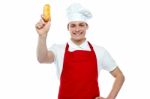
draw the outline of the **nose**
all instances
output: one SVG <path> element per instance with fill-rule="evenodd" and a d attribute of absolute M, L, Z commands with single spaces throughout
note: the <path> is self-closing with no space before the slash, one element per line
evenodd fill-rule
<path fill-rule="evenodd" d="M 81 29 L 78 27 L 76 27 L 75 30 L 77 32 Z"/>

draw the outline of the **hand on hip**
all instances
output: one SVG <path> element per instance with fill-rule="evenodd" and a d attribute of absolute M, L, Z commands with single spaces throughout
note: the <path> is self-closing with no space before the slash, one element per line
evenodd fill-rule
<path fill-rule="evenodd" d="M 94 98 L 97 99 L 106 99 L 108 98 L 99 97 Z"/>

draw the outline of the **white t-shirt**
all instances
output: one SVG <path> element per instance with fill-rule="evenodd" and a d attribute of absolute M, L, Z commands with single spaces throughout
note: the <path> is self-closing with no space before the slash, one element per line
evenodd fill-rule
<path fill-rule="evenodd" d="M 94 50 L 96 55 L 98 67 L 98 72 L 99 74 L 102 69 L 109 71 L 109 72 L 113 70 L 117 67 L 117 64 L 116 63 L 106 49 L 100 46 L 97 46 L 92 44 Z M 55 57 L 54 62 L 56 66 L 58 77 L 59 79 L 62 71 L 63 66 L 64 56 L 66 45 L 67 44 L 55 44 L 51 46 L 48 50 L 49 50 L 53 52 Z M 81 45 L 77 45 L 75 44 L 70 40 L 69 42 L 68 40 L 69 47 L 69 51 L 81 50 L 85 50 L 89 51 L 91 50 L 89 46 L 87 41 L 84 41 Z"/>

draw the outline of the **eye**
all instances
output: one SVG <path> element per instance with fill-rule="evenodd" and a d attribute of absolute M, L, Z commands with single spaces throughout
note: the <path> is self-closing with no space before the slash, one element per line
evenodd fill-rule
<path fill-rule="evenodd" d="M 79 26 L 84 27 L 85 25 L 86 24 L 83 23 L 79 24 Z"/>
<path fill-rule="evenodd" d="M 75 27 L 75 24 L 70 24 L 71 29 L 72 28 Z"/>

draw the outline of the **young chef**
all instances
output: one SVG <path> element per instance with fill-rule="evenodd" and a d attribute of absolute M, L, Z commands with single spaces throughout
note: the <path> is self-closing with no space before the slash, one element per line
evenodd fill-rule
<path fill-rule="evenodd" d="M 123 74 L 113 59 L 107 51 L 107 50 L 102 47 L 92 44 L 85 38 L 86 32 L 89 27 L 87 20 L 91 18 L 92 16 L 91 12 L 79 4 L 73 4 L 68 7 L 67 11 L 68 23 L 67 27 L 69 32 L 70 32 L 71 38 L 66 44 L 62 45 L 57 44 L 53 45 L 50 49 L 47 48 L 46 41 L 47 36 L 50 26 L 50 21 L 46 22 L 44 22 L 42 18 L 36 25 L 36 29 L 39 36 L 38 40 L 37 53 L 37 58 L 40 63 L 55 63 L 59 77 L 60 81 L 60 85 L 59 90 L 58 99 L 115 99 L 124 81 L 124 76 Z M 103 69 L 104 69 L 108 71 L 115 79 L 114 83 L 110 92 L 107 98 L 103 98 L 100 94 L 100 90 L 98 84 L 98 76 L 99 72 Z"/>

